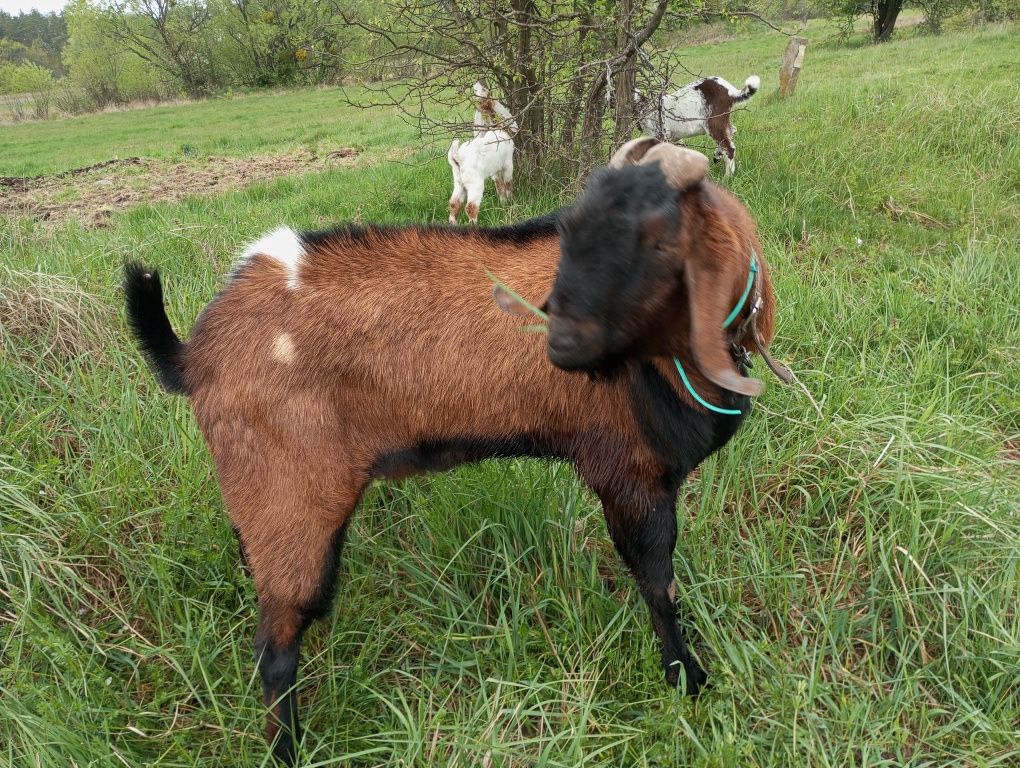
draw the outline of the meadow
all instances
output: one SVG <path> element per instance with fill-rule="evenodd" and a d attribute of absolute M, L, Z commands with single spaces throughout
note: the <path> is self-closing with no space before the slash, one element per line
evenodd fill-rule
<path fill-rule="evenodd" d="M 792 366 L 818 403 L 770 378 L 744 430 L 692 477 L 681 493 L 676 563 L 682 619 L 712 685 L 694 702 L 665 687 L 644 603 L 609 542 L 598 503 L 564 463 L 492 461 L 446 474 L 375 484 L 364 498 L 347 541 L 334 611 L 307 634 L 300 677 L 306 765 L 368 766 L 1006 766 L 1020 764 L 1020 103 L 1018 28 L 990 26 L 933 37 L 907 35 L 884 46 L 844 45 L 813 34 L 796 95 L 785 102 L 774 95 L 784 36 L 752 27 L 688 51 L 688 67 L 738 82 L 757 72 L 764 87 L 737 117 L 738 173 L 726 182 L 756 216 L 779 301 L 775 355 Z M 449 182 L 444 146 L 423 144 L 391 111 L 345 109 L 330 89 L 237 97 L 0 128 L 0 176 L 52 174 L 118 157 L 143 156 L 157 163 L 202 163 L 207 157 L 358 149 L 358 162 L 176 202 L 156 201 L 113 212 L 101 226 L 11 214 L 0 231 L 0 766 L 268 766 L 252 643 L 257 606 L 218 493 L 212 463 L 184 400 L 161 392 L 126 334 L 119 284 L 122 262 L 137 258 L 163 269 L 171 322 L 183 333 L 219 287 L 241 246 L 281 223 L 309 229 L 340 221 L 409 223 L 445 221 Z M 568 199 L 554 188 L 523 186 L 508 207 L 487 190 L 480 223 L 502 224 L 545 212 Z"/>

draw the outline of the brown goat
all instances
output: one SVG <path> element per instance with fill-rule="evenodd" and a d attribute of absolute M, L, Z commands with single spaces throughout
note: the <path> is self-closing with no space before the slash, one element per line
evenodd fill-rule
<path fill-rule="evenodd" d="M 256 646 L 268 716 L 267 734 L 279 759 L 294 762 L 299 736 L 295 690 L 299 641 L 308 624 L 328 610 L 345 529 L 364 489 L 373 478 L 440 470 L 489 457 L 520 455 L 566 458 L 601 498 L 610 534 L 649 604 L 668 682 L 678 683 L 682 666 L 687 692 L 696 693 L 706 677 L 683 643 L 676 620 L 672 557 L 676 536 L 675 506 L 678 487 L 687 474 L 735 433 L 750 401 L 716 382 L 753 394 L 758 388 L 729 353 L 729 342 L 762 351 L 772 337 L 774 299 L 752 220 L 736 197 L 703 179 L 707 159 L 679 148 L 650 152 L 656 140 L 640 139 L 626 145 L 571 209 L 503 229 L 349 227 L 304 236 L 282 229 L 250 248 L 224 290 L 202 312 L 186 345 L 175 336 L 164 312 L 159 275 L 136 264 L 127 265 L 126 287 L 130 322 L 162 385 L 187 395 L 214 459 L 224 500 L 254 577 L 260 614 Z M 549 337 L 521 332 L 522 321 L 497 309 L 487 270 L 550 313 Z M 719 325 L 747 286 L 751 253 L 759 260 L 757 323 L 741 323 L 739 338 L 726 339 Z M 684 360 L 694 387 L 707 400 L 741 411 L 739 416 L 713 414 L 695 403 L 678 380 L 671 357 Z M 576 375 L 551 364 L 547 352 L 565 368 L 583 369 L 595 375 Z"/>

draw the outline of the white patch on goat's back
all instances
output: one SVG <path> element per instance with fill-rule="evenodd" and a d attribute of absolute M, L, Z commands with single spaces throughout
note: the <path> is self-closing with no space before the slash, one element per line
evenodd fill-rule
<path fill-rule="evenodd" d="M 290 289 L 297 289 L 301 260 L 305 252 L 303 244 L 298 234 L 289 227 L 280 227 L 264 236 L 247 247 L 242 254 L 239 267 L 257 255 L 262 255 L 272 258 L 281 264 L 287 271 L 287 284 Z"/>
<path fill-rule="evenodd" d="M 272 351 L 272 356 L 274 360 L 286 364 L 290 364 L 294 362 L 296 358 L 296 350 L 291 335 L 288 333 L 284 332 L 279 334 L 273 342 Z"/>

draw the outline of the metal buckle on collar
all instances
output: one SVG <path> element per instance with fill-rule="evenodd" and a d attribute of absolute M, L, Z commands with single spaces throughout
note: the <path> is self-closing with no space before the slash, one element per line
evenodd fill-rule
<path fill-rule="evenodd" d="M 739 344 L 735 341 L 731 341 L 730 348 L 730 352 L 738 366 L 748 369 L 752 367 L 752 358 L 747 348 Z"/>

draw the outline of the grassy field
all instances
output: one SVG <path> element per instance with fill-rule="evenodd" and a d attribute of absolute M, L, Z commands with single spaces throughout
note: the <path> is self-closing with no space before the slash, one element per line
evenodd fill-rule
<path fill-rule="evenodd" d="M 362 766 L 1004 766 L 1020 764 L 1020 99 L 1015 80 L 1020 58 L 1016 27 L 992 27 L 935 38 L 915 37 L 879 47 L 844 47 L 813 38 L 795 99 L 773 97 L 783 36 L 759 31 L 690 50 L 689 67 L 736 81 L 760 73 L 764 89 L 737 118 L 738 174 L 729 184 L 757 216 L 780 303 L 775 353 L 795 368 L 821 406 L 771 380 L 746 428 L 685 487 L 676 564 L 684 619 L 713 686 L 695 703 L 664 687 L 645 607 L 609 543 L 597 502 L 564 464 L 492 462 L 443 475 L 374 485 L 356 516 L 341 569 L 338 605 L 306 638 L 301 678 L 307 764 Z M 103 229 L 20 218 L 0 221 L 0 766 L 248 766 L 268 764 L 252 649 L 256 603 L 218 494 L 211 463 L 185 401 L 161 393 L 126 335 L 118 286 L 122 261 L 137 257 L 164 269 L 173 324 L 183 332 L 220 285 L 239 246 L 280 223 L 313 228 L 330 221 L 429 222 L 445 220 L 449 167 L 388 112 L 345 112 L 326 89 L 117 113 L 0 129 L 0 175 L 51 173 L 130 154 L 166 159 L 357 146 L 372 157 L 403 150 L 411 162 L 373 162 L 115 214 Z M 514 205 L 502 209 L 488 190 L 481 222 L 500 223 L 547 211 L 559 201 L 551 191 L 522 188 Z"/>

